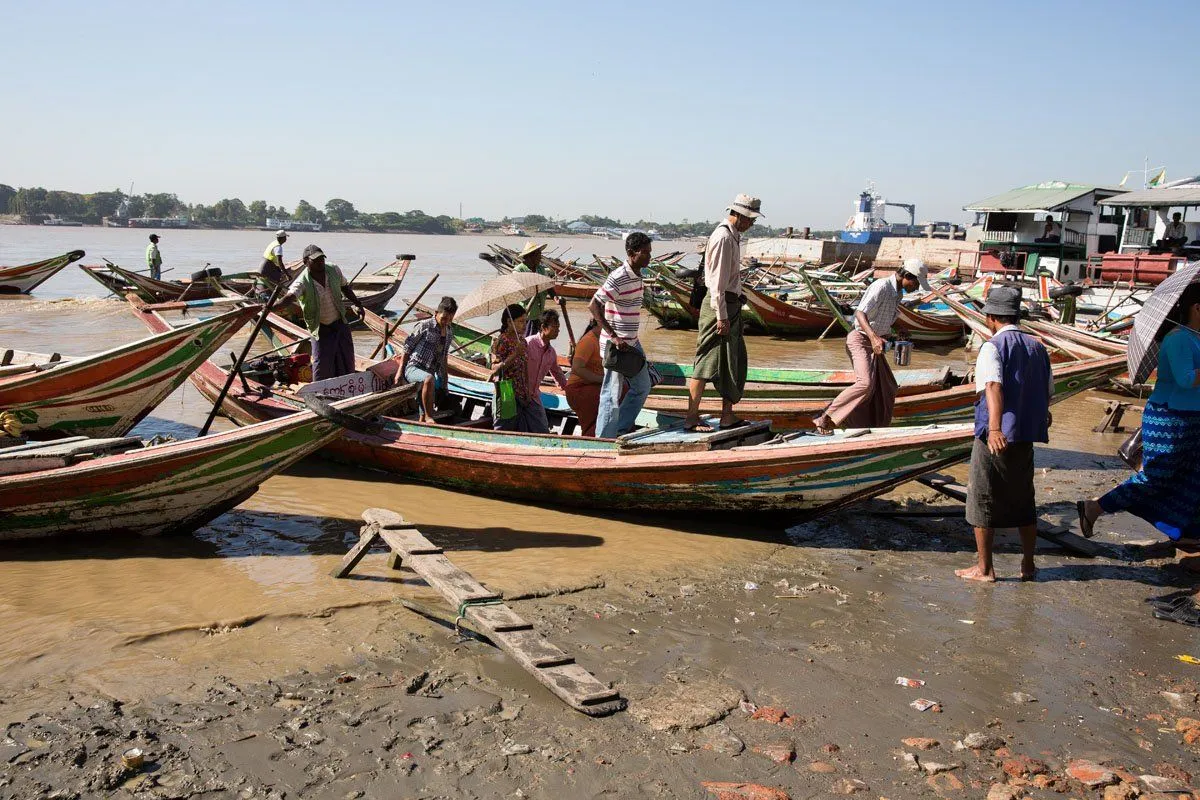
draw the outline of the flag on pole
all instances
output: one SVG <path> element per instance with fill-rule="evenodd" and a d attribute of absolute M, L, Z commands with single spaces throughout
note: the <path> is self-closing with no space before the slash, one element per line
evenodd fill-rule
<path fill-rule="evenodd" d="M 1159 173 L 1147 183 L 1148 187 L 1156 187 L 1162 183 L 1165 179 L 1165 167 L 1159 171 Z"/>

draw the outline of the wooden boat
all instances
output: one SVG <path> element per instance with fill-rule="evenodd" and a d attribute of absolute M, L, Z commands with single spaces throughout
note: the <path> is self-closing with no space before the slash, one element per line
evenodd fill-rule
<path fill-rule="evenodd" d="M 932 314 L 913 309 L 901 303 L 897 308 L 896 328 L 908 330 L 908 339 L 914 342 L 923 343 L 953 343 L 963 338 L 966 329 L 964 324 L 958 317 Z"/>
<path fill-rule="evenodd" d="M 222 292 L 220 285 L 213 279 L 191 282 L 157 279 L 128 270 L 110 262 L 103 265 L 81 265 L 83 271 L 111 292 L 123 296 L 132 290 L 144 300 L 150 302 L 161 302 L 188 299 L 205 299 L 220 296 Z"/>
<path fill-rule="evenodd" d="M 856 380 L 852 370 L 752 368 L 748 369 L 745 397 L 752 398 L 831 399 Z M 487 380 L 486 357 L 490 343 L 488 334 L 467 324 L 454 323 L 452 333 L 456 345 L 462 346 L 461 355 L 451 355 L 447 361 L 450 375 L 477 380 Z M 898 395 L 903 396 L 938 391 L 963 384 L 967 377 L 944 367 L 897 370 Z M 681 396 L 686 394 L 686 378 L 692 374 L 692 364 L 654 361 L 653 365 L 663 379 L 652 391 L 652 396 Z M 387 320 L 368 313 L 365 322 L 367 327 L 381 336 L 390 330 Z M 385 350 L 386 356 L 394 355 L 408 334 L 404 330 L 391 331 L 391 342 Z M 560 365 L 567 370 L 570 364 L 560 355 Z M 415 306 L 427 314 L 432 312 L 427 307 Z M 715 390 L 708 388 L 706 394 L 715 396 Z M 550 393 L 559 391 L 554 387 L 548 387 Z"/>
<path fill-rule="evenodd" d="M 0 267 L 0 293 L 29 293 L 68 265 L 85 257 L 85 251 L 75 250 L 64 254 L 40 261 L 19 266 Z"/>
<path fill-rule="evenodd" d="M 743 289 L 748 304 L 760 320 L 767 333 L 774 335 L 819 334 L 829 328 L 835 321 L 834 317 L 824 309 L 818 309 L 797 305 L 780 298 L 744 285 Z"/>
<path fill-rule="evenodd" d="M 374 435 L 351 431 L 323 449 L 328 457 L 406 478 L 478 494 L 605 509 L 640 509 L 659 512 L 686 510 L 744 512 L 795 511 L 818 514 L 885 491 L 916 476 L 968 457 L 973 433 L 971 425 L 937 425 L 869 431 L 849 431 L 828 438 L 802 434 L 775 438 L 763 422 L 706 436 L 681 432 L 679 424 L 611 440 L 544 434 L 517 434 L 490 430 L 487 416 L 458 425 L 432 425 L 386 416 L 383 432 Z M 245 424 L 292 415 L 301 406 L 288 388 L 273 388 L 248 378 L 246 386 L 235 380 L 221 409 L 232 420 Z M 203 395 L 214 398 L 228 376 L 223 368 L 208 360 L 190 378 Z M 298 343 L 303 332 L 276 318 L 268 323 L 278 341 Z M 154 331 L 167 323 L 147 308 L 138 315 Z M 360 369 L 373 363 L 359 358 Z"/>
<path fill-rule="evenodd" d="M 252 304 L 206 320 L 201 320 L 86 357 L 65 359 L 55 354 L 0 366 L 0 409 L 14 411 L 26 432 L 38 434 L 80 434 L 101 437 L 123 436 L 186 380 L 191 370 L 206 360 L 260 309 Z"/>
<path fill-rule="evenodd" d="M 153 535 L 194 530 L 250 497 L 265 480 L 337 438 L 343 430 L 340 424 L 311 410 L 299 409 L 285 417 L 222 433 L 142 448 L 138 439 L 85 439 L 43 443 L 0 451 L 0 541 L 74 534 L 106 534 L 124 532 Z M 374 415 L 412 394 L 415 387 L 403 387 L 385 393 L 363 395 L 331 403 L 331 417 Z"/>
<path fill-rule="evenodd" d="M 952 388 L 898 397 L 894 409 L 893 424 L 912 425 L 955 422 L 972 418 L 976 395 L 973 383 Z M 751 398 L 737 404 L 737 413 L 743 418 L 769 420 L 775 430 L 792 431 L 812 428 L 812 418 L 821 412 L 828 403 L 824 400 L 810 400 Z M 1097 385 L 1126 370 L 1125 355 L 1054 364 L 1054 403 Z M 665 414 L 682 416 L 686 413 L 688 400 L 686 396 L 664 396 L 651 393 L 643 407 Z M 718 398 L 706 398 L 700 407 L 704 413 L 717 413 L 721 407 Z"/>

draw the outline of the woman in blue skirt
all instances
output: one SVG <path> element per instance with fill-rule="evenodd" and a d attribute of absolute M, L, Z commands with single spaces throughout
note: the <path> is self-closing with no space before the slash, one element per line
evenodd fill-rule
<path fill-rule="evenodd" d="M 1185 545 L 1200 546 L 1200 284 L 1192 284 L 1186 289 L 1164 328 L 1167 332 L 1160 345 L 1156 385 L 1144 409 L 1142 427 L 1143 457 L 1142 469 L 1103 496 L 1078 502 L 1081 532 L 1091 537 L 1096 519 L 1103 514 L 1125 511 L 1143 518 L 1171 539 Z"/>

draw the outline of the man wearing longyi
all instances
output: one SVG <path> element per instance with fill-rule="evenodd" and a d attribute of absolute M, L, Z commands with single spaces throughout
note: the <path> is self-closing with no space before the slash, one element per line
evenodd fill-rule
<path fill-rule="evenodd" d="M 355 361 L 352 336 L 347 320 L 343 297 L 350 300 L 361 317 L 364 313 L 362 304 L 348 284 L 337 265 L 326 265 L 326 256 L 319 246 L 309 244 L 303 252 L 304 269 L 280 300 L 279 304 L 295 297 L 301 306 L 304 322 L 312 337 L 312 368 L 314 381 L 337 377 L 355 372 Z"/>
<path fill-rule="evenodd" d="M 742 309 L 744 301 L 740 281 L 741 237 L 761 216 L 761 199 L 740 193 L 727 209 L 728 217 L 711 233 L 705 253 L 704 267 L 707 295 L 701 305 L 695 359 L 692 376 L 688 381 L 689 405 L 683 429 L 694 432 L 712 432 L 712 427 L 700 421 L 700 406 L 705 385 L 710 380 L 722 397 L 721 429 L 743 426 L 746 422 L 735 415 L 733 407 L 742 397 L 747 375 L 747 352 L 744 338 Z"/>

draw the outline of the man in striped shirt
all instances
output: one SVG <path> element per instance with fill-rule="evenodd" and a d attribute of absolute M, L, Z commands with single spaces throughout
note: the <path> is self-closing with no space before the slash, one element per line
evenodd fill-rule
<path fill-rule="evenodd" d="M 643 283 L 640 272 L 649 265 L 651 258 L 651 239 L 643 232 L 633 232 L 625 240 L 627 260 L 610 274 L 591 300 L 590 311 L 600 327 L 600 350 L 602 357 L 612 348 L 637 351 L 641 356 L 642 367 L 632 376 L 615 370 L 605 367 L 595 432 L 598 437 L 613 438 L 631 430 L 651 387 L 651 380 L 638 335 L 643 301 Z M 628 387 L 623 400 L 620 394 Z"/>

